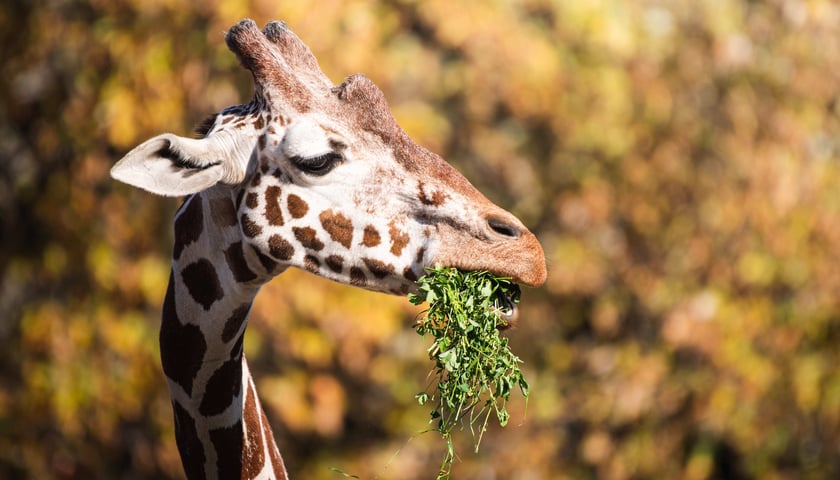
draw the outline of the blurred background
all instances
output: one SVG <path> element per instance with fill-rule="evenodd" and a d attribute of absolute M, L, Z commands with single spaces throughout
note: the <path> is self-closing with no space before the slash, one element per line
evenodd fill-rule
<path fill-rule="evenodd" d="M 160 132 L 186 134 L 208 114 L 251 99 L 251 78 L 224 45 L 224 31 L 243 17 L 285 20 L 312 49 L 334 83 L 362 71 L 383 89 L 401 125 L 420 143 L 446 157 L 491 199 L 518 215 L 542 240 L 549 262 L 549 281 L 540 289 L 524 289 L 520 326 L 509 334 L 533 389 L 528 403 L 514 396 L 509 427 L 490 429 L 476 455 L 468 432 L 462 432 L 453 479 L 658 478 L 839 478 L 840 461 L 840 6 L 828 0 L 665 0 L 358 1 L 12 0 L 0 4 L 0 427 L 0 478 L 181 478 L 169 400 L 158 357 L 157 333 L 171 250 L 171 221 L 179 201 L 151 196 L 108 179 L 108 169 L 131 147 Z M 291 270 L 267 286 L 257 300 L 244 347 L 293 479 L 341 479 L 331 467 L 368 479 L 433 479 L 445 445 L 428 427 L 428 407 L 417 406 L 413 395 L 427 386 L 431 363 L 411 326 L 419 310 L 402 298 L 372 294 Z"/>

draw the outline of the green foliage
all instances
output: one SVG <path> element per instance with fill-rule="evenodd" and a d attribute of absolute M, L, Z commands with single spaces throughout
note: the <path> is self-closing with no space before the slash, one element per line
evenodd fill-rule
<path fill-rule="evenodd" d="M 446 441 L 446 452 L 437 478 L 449 478 L 455 454 L 451 435 L 455 428 L 466 423 L 473 435 L 477 453 L 491 413 L 495 413 L 500 425 L 505 426 L 510 418 L 506 405 L 514 388 L 518 387 L 524 396 L 528 397 L 529 387 L 520 369 L 521 360 L 510 351 L 507 339 L 500 335 L 499 329 L 507 326 L 504 311 L 507 299 L 518 303 L 518 288 L 508 278 L 495 276 L 488 272 L 462 272 L 456 269 L 437 266 L 426 270 L 427 274 L 418 280 L 419 294 L 409 294 L 410 303 L 417 305 L 428 302 L 428 308 L 414 328 L 420 336 L 432 335 L 433 342 L 427 353 L 435 362 L 434 374 L 436 379 L 434 393 L 420 392 L 416 397 L 420 406 L 434 400 L 431 420 Z"/>

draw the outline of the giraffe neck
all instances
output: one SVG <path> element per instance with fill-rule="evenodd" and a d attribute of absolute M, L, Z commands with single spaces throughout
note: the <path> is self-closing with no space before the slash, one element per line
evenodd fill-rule
<path fill-rule="evenodd" d="M 236 218 L 237 202 L 231 190 L 219 187 L 187 198 L 176 216 L 172 270 L 163 309 L 160 337 L 161 357 L 172 400 L 177 443 L 187 478 L 286 478 L 286 472 L 271 430 L 261 406 L 243 352 L 243 338 L 251 305 L 262 284 L 270 279 L 276 266 L 239 241 Z"/>

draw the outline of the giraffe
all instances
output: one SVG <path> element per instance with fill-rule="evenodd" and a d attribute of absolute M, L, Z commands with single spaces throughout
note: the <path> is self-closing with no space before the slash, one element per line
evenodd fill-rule
<path fill-rule="evenodd" d="M 283 22 L 271 22 L 261 30 L 249 18 L 233 26 L 225 35 L 226 43 L 253 77 L 255 88 L 251 102 L 223 109 L 199 126 L 199 139 L 167 133 L 148 139 L 125 155 L 110 171 L 114 179 L 159 195 L 186 197 L 175 215 L 171 273 L 162 309 L 160 336 L 161 361 L 171 397 L 177 445 L 188 478 L 287 478 L 286 468 L 260 402 L 243 351 L 243 338 L 251 305 L 261 286 L 288 268 L 297 267 L 338 282 L 380 292 L 403 295 L 414 290 L 425 266 L 437 264 L 468 270 L 488 270 L 529 286 L 540 286 L 546 279 L 545 255 L 537 239 L 516 217 L 490 202 L 445 160 L 414 143 L 395 121 L 382 92 L 367 78 L 357 73 L 335 87 L 321 70 L 309 48 Z"/>

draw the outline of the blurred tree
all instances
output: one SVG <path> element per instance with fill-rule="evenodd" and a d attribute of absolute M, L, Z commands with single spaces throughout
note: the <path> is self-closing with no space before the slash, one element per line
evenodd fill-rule
<path fill-rule="evenodd" d="M 524 293 L 521 327 L 510 334 L 533 388 L 526 416 L 522 403 L 510 406 L 514 423 L 485 437 L 480 454 L 463 454 L 454 478 L 586 478 L 837 477 L 840 473 L 839 289 L 840 181 L 840 7 L 826 0 L 716 1 L 477 2 L 415 1 L 229 2 L 48 0 L 0 4 L 0 311 L 0 478 L 180 478 L 166 389 L 157 359 L 156 331 L 168 270 L 173 203 L 114 185 L 106 175 L 111 165 L 134 144 L 163 131 L 185 133 L 205 115 L 249 98 L 250 80 L 223 44 L 223 31 L 242 17 L 285 20 L 310 46 L 336 84 L 347 74 L 362 70 L 383 88 L 401 123 L 417 141 L 444 155 L 494 201 L 513 210 L 542 238 L 551 265 L 547 287 Z M 350 290 L 295 271 L 270 285 L 259 299 L 246 343 L 271 418 L 296 478 L 340 478 L 329 466 L 368 478 L 431 478 L 442 444 L 431 435 L 420 435 L 427 413 L 412 400 L 431 366 L 409 325 L 416 313 L 405 300 Z"/>

